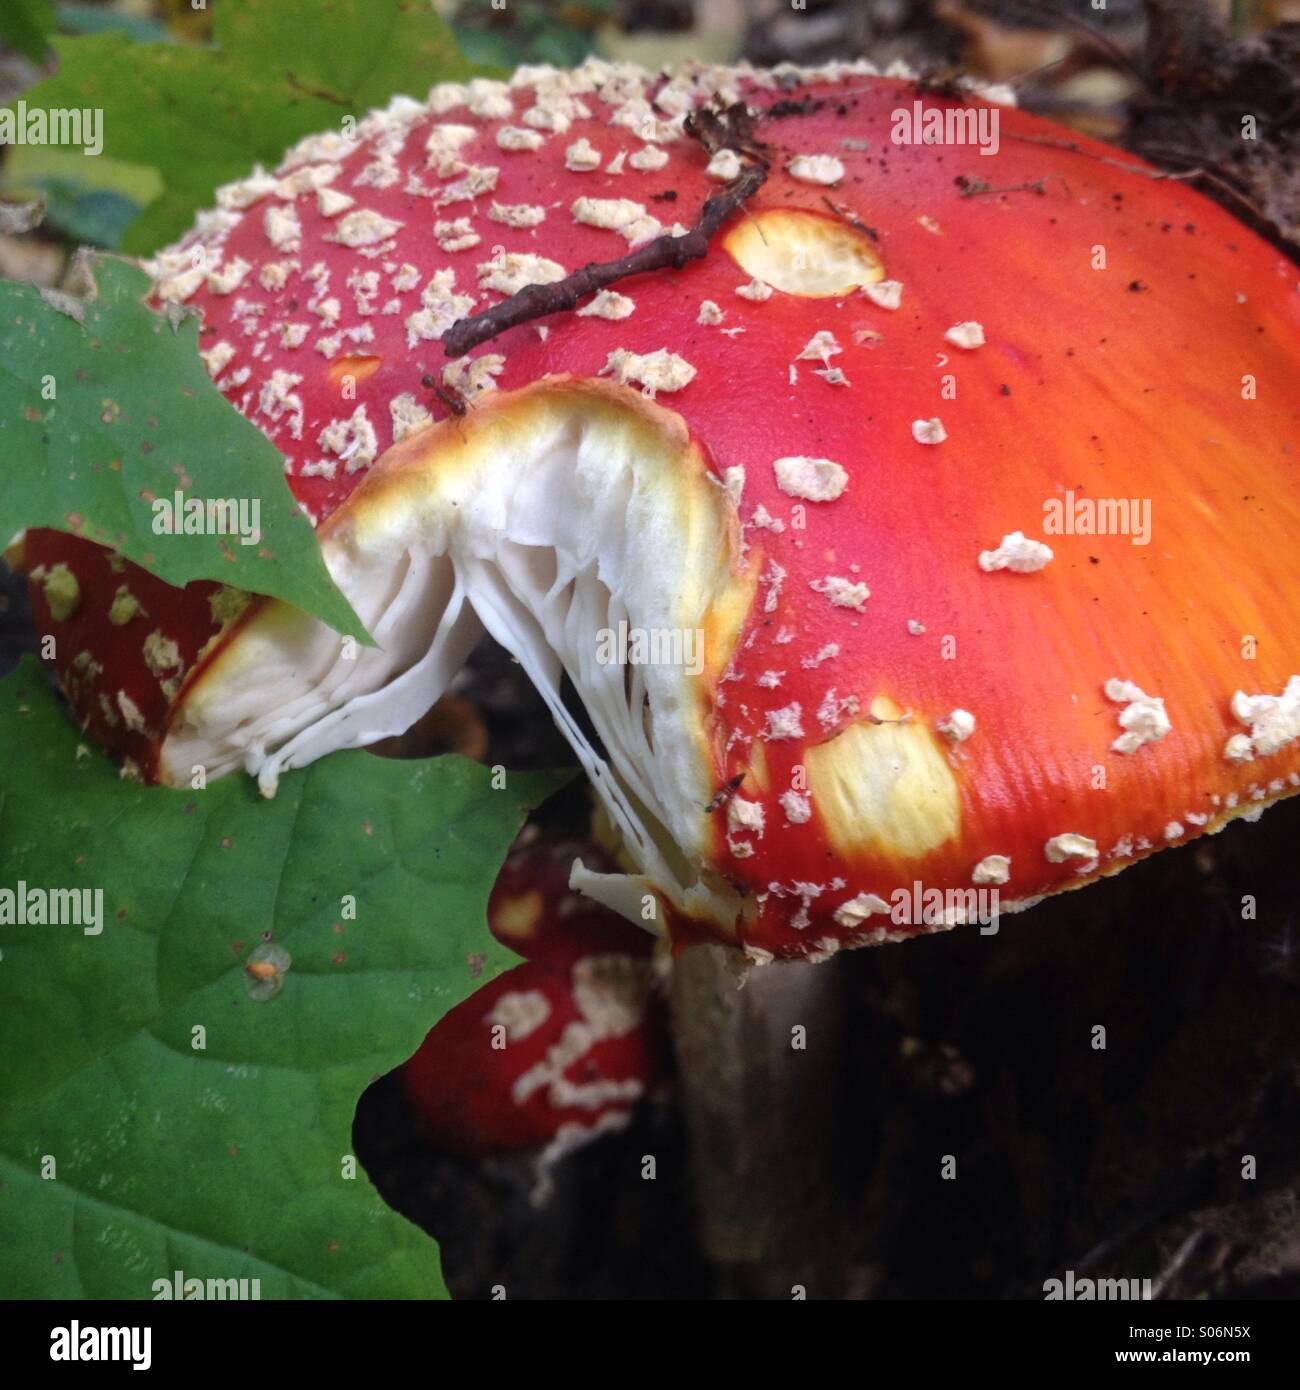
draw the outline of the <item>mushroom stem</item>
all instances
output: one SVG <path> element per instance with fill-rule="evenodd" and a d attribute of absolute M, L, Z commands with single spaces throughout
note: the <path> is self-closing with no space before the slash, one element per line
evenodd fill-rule
<path fill-rule="evenodd" d="M 709 944 L 690 948 L 674 961 L 671 990 L 674 1032 L 701 1246 L 735 1296 L 791 1296 L 791 1287 L 802 1282 L 813 1296 L 816 1270 L 824 1267 L 824 1233 L 834 1230 L 829 1210 L 836 1187 L 831 1164 L 838 1104 L 837 1059 L 843 1055 L 842 973 L 834 963 L 785 962 L 744 972 L 748 962 L 735 948 Z"/>

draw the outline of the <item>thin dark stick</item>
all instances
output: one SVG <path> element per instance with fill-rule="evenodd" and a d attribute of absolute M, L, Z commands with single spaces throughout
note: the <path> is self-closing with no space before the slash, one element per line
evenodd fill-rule
<path fill-rule="evenodd" d="M 863 222 L 849 206 L 836 204 L 832 199 L 827 196 L 823 195 L 822 201 L 827 208 L 838 218 L 857 230 L 868 236 L 874 241 L 878 240 L 877 233 Z"/>
<path fill-rule="evenodd" d="M 1077 154 L 1103 164 L 1153 180 L 1181 180 L 1200 174 L 1199 170 L 1179 173 L 1149 169 L 1111 156 L 1095 154 L 1074 141 L 1015 133 L 1008 133 L 1008 138 L 1024 143 L 1036 144 Z"/>
<path fill-rule="evenodd" d="M 1027 143 L 1043 145 L 1077 154 L 1103 164 L 1155 181 L 1172 181 L 1177 182 L 1203 180 L 1215 187 L 1241 205 L 1266 224 L 1276 226 L 1274 222 L 1244 194 L 1226 179 L 1213 171 L 1202 167 L 1196 167 L 1181 171 L 1150 169 L 1115 158 L 1094 154 L 1072 141 L 1011 133 L 1007 133 L 1007 138 Z M 1190 153 L 1185 155 L 1166 150 L 1165 157 L 1191 158 Z M 1160 157 L 1160 146 L 1147 146 L 1154 157 Z"/>
<path fill-rule="evenodd" d="M 997 187 L 988 184 L 978 179 L 969 179 L 960 176 L 956 181 L 962 198 L 970 198 L 978 196 L 1006 194 L 1020 192 L 1032 192 L 1044 197 L 1046 193 L 1045 179 L 1041 178 L 1033 181 L 1011 186 Z"/>
<path fill-rule="evenodd" d="M 671 267 L 677 269 L 706 255 L 710 240 L 721 224 L 764 184 L 770 168 L 764 160 L 747 165 L 733 182 L 707 199 L 693 228 L 683 235 L 664 235 L 614 261 L 589 264 L 553 284 L 529 285 L 498 304 L 454 323 L 442 340 L 446 355 L 455 359 L 511 328 L 550 314 L 574 309 L 583 298 L 627 277 Z"/>

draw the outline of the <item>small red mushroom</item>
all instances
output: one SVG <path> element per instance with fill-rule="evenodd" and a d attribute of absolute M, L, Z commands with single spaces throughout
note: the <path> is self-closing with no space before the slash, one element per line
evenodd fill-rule
<path fill-rule="evenodd" d="M 27 537 L 38 625 L 59 632 L 57 666 L 80 719 L 151 779 L 173 784 L 247 768 L 270 796 L 282 771 L 404 730 L 438 697 L 484 631 L 512 652 L 549 703 L 637 869 L 575 879 L 635 922 L 648 910 L 770 959 L 895 939 L 963 920 L 965 906 L 899 921 L 897 895 L 998 893 L 1011 911 L 1256 812 L 1300 787 L 1300 473 L 1300 303 L 1296 266 L 1185 183 L 974 89 L 941 95 L 859 63 L 774 71 L 694 66 L 667 76 L 594 60 L 569 73 L 541 67 L 397 100 L 346 136 L 332 131 L 300 141 L 277 168 L 228 185 L 188 237 L 153 261 L 157 298 L 200 310 L 207 364 L 223 393 L 279 446 L 292 492 L 316 523 L 326 562 L 379 644 L 356 655 L 328 628 L 278 603 L 159 589 L 87 542 L 42 532 Z M 572 272 L 684 234 L 743 186 L 745 204 L 657 269 L 552 303 Z M 523 292 L 544 309 L 448 359 L 448 331 Z M 997 124 L 997 148 L 900 136 L 898 119 L 917 127 Z M 590 722 L 565 707 L 566 675 Z"/>
<path fill-rule="evenodd" d="M 664 1007 L 655 992 L 651 936 L 568 888 L 569 867 L 577 855 L 589 863 L 605 863 L 601 852 L 587 843 L 543 840 L 514 851 L 503 869 L 489 903 L 489 925 L 498 938 L 527 957 L 525 961 L 482 987 L 438 1022 L 402 1070 L 403 1086 L 433 1147 L 468 1159 L 535 1149 L 544 1159 L 627 1123 L 636 1105 L 664 1082 L 668 1050 Z"/>
<path fill-rule="evenodd" d="M 554 956 L 569 957 L 586 946 L 603 951 L 619 950 L 639 958 L 650 954 L 654 940 L 644 927 L 636 926 L 570 886 L 575 863 L 588 873 L 616 874 L 618 866 L 608 851 L 590 841 L 533 833 L 531 827 L 524 832 L 502 866 L 488 901 L 488 925 L 495 938 L 528 960 L 545 960 Z"/>

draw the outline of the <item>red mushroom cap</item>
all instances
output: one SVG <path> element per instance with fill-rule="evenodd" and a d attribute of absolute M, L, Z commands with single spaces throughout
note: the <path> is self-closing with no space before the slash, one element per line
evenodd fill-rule
<path fill-rule="evenodd" d="M 494 937 L 529 961 L 560 957 L 563 964 L 585 949 L 607 952 L 617 950 L 634 957 L 649 957 L 654 941 L 647 929 L 626 921 L 569 885 L 575 860 L 591 873 L 616 874 L 618 867 L 610 854 L 592 842 L 555 836 L 522 838 L 502 866 L 488 901 L 488 923 Z"/>
<path fill-rule="evenodd" d="M 566 880 L 575 849 L 587 860 L 601 858 L 594 846 L 567 841 L 542 842 L 513 853 L 499 878 L 489 906 L 489 922 L 498 938 L 521 950 L 518 928 L 528 918 L 528 960 L 487 984 L 441 1019 L 402 1070 L 403 1084 L 432 1143 L 442 1151 L 470 1157 L 577 1143 L 626 1122 L 636 1104 L 663 1080 L 668 1060 L 664 1007 L 653 991 L 652 938 L 613 914 L 571 893 Z"/>
<path fill-rule="evenodd" d="M 1300 307 L 1295 266 L 1192 189 L 1108 148 L 973 94 L 957 100 L 851 64 L 811 73 L 689 67 L 668 80 L 594 61 L 571 74 L 539 69 L 395 103 L 356 132 L 304 140 L 279 168 L 221 191 L 220 208 L 155 264 L 159 295 L 201 308 L 208 362 L 221 388 L 283 451 L 293 492 L 318 523 L 326 561 L 381 645 L 345 663 L 335 635 L 279 604 L 258 602 L 214 645 L 208 593 L 193 588 L 149 617 L 181 653 L 202 652 L 132 755 L 162 781 L 249 766 L 271 793 L 280 769 L 391 733 L 426 709 L 484 628 L 520 658 L 572 740 L 641 874 L 577 880 L 633 917 L 646 896 L 757 954 L 814 954 L 953 924 L 981 889 L 1019 907 L 1259 809 L 1300 786 L 1300 654 L 1296 648 Z M 515 327 L 448 364 L 440 341 L 454 321 L 693 218 L 708 196 L 762 159 L 771 173 L 698 260 L 624 281 L 566 312 Z M 128 747 L 103 716 L 106 644 L 129 646 L 138 680 L 151 627 L 104 629 L 100 601 L 65 617 L 64 680 L 96 735 Z M 749 140 L 711 154 L 682 130 L 687 111 L 739 98 L 759 114 Z M 600 747 L 563 710 L 561 670 L 584 698 Z M 636 661 L 635 634 L 683 639 L 666 661 Z M 444 380 L 469 402 L 462 416 L 420 383 Z M 957 897 L 916 918 L 914 886 Z M 68 667 L 84 650 L 104 674 L 77 686 Z M 75 576 L 94 548 L 58 541 Z M 986 129 L 983 146 L 944 137 Z M 32 536 L 33 564 L 56 542 Z"/>

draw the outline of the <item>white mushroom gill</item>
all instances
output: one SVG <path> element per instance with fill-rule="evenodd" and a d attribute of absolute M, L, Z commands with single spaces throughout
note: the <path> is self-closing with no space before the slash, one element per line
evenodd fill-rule
<path fill-rule="evenodd" d="M 733 891 L 705 867 L 713 767 L 707 740 L 708 688 L 727 663 L 753 582 L 740 567 L 736 510 L 677 416 L 622 386 L 555 379 L 483 400 L 463 419 L 417 432 L 393 447 L 320 532 L 326 563 L 379 645 L 362 648 L 299 611 L 273 601 L 260 605 L 187 690 L 162 749 L 162 780 L 187 784 L 197 764 L 212 777 L 244 767 L 271 796 L 282 773 L 338 749 L 359 747 L 407 729 L 439 698 L 485 631 L 515 657 L 542 694 L 643 876 L 579 875 L 584 890 L 640 921 L 641 894 L 658 890 L 681 910 L 731 924 L 740 907 Z M 600 634 L 621 629 L 680 635 L 682 660 L 643 664 L 608 659 Z M 566 675 L 586 710 L 595 741 L 565 704 L 561 689 Z"/>

